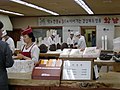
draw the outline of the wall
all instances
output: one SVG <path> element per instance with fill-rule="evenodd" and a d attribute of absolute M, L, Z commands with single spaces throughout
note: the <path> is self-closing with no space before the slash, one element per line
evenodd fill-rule
<path fill-rule="evenodd" d="M 116 26 L 115 29 L 114 39 L 115 38 L 120 37 L 120 26 Z"/>
<path fill-rule="evenodd" d="M 113 44 L 114 32 L 114 25 L 120 25 L 120 16 L 92 16 L 65 16 L 61 17 L 63 16 L 59 17 L 19 17 L 11 18 L 12 23 L 14 28 L 26 28 L 28 25 L 32 27 L 47 26 L 62 26 L 63 34 L 63 42 L 66 42 L 68 35 L 68 29 L 76 31 L 80 31 L 80 26 L 96 26 L 96 30 L 97 36 L 96 34 L 97 38 L 96 36 L 97 41 L 95 42 L 97 42 L 97 46 L 100 47 L 101 47 L 101 37 L 105 35 L 108 35 L 108 49 L 112 49 L 113 45 L 112 42 Z M 110 29 L 107 31 L 103 31 L 104 28 Z M 119 21 L 116 21 L 117 20 Z"/>
<path fill-rule="evenodd" d="M 34 27 L 38 27 L 38 18 L 36 17 L 14 17 L 16 18 L 11 18 L 11 22 L 12 22 L 14 28 L 26 28 L 28 26 Z"/>
<path fill-rule="evenodd" d="M 107 46 L 108 44 L 108 49 L 112 49 L 113 48 L 113 44 L 114 32 L 114 25 L 98 25 L 96 26 L 97 32 L 95 33 L 97 33 L 96 37 L 97 36 L 96 40 L 97 38 L 97 46 L 100 47 L 102 46 L 101 39 L 101 37 L 107 35 L 108 39 L 108 43 Z M 106 29 L 108 30 L 105 30 Z"/>

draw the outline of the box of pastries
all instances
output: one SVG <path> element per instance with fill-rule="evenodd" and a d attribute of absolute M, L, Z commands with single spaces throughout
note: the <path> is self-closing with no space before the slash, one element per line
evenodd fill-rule
<path fill-rule="evenodd" d="M 62 61 L 61 59 L 43 59 L 41 60 L 40 60 L 38 64 L 34 67 L 32 74 L 32 79 L 47 80 L 60 80 L 61 71 Z"/>

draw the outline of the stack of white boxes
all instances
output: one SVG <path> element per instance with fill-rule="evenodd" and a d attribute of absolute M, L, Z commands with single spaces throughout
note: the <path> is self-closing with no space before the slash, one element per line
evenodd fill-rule
<path fill-rule="evenodd" d="M 34 61 L 30 60 L 14 60 L 14 63 L 12 67 L 11 68 L 7 68 L 8 77 L 11 78 L 23 78 L 30 79 L 31 77 L 32 71 L 34 67 Z"/>
<path fill-rule="evenodd" d="M 98 58 L 100 55 L 101 49 L 97 49 L 96 47 L 86 47 L 83 53 L 83 57 L 88 58 Z"/>
<path fill-rule="evenodd" d="M 80 49 L 72 49 L 69 55 L 69 57 L 80 57 L 80 59 L 83 55 L 83 51 L 80 51 Z"/>
<path fill-rule="evenodd" d="M 64 50 L 60 53 L 60 57 L 69 57 L 69 55 L 71 51 L 71 49 L 62 49 Z"/>

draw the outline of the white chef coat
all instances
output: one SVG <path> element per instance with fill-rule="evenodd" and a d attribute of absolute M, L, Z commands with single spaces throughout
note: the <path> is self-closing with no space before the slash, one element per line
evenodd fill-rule
<path fill-rule="evenodd" d="M 73 36 L 72 40 L 69 36 L 67 39 L 67 44 L 70 45 L 68 44 L 73 44 L 73 46 L 75 42 L 75 38 Z"/>
<path fill-rule="evenodd" d="M 27 50 L 25 45 L 25 48 L 24 46 L 21 48 L 22 52 L 31 52 L 31 58 L 35 63 L 38 62 L 39 58 L 40 50 L 36 44 L 34 42 Z"/>
<path fill-rule="evenodd" d="M 6 41 L 4 40 L 6 39 L 2 38 L 2 41 L 4 41 L 8 43 L 9 46 L 12 51 L 13 54 L 15 50 L 15 46 L 14 41 L 10 36 Z"/>
<path fill-rule="evenodd" d="M 48 44 L 49 46 L 53 44 L 55 44 L 55 40 L 53 38 L 53 41 L 51 37 L 49 37 L 48 40 Z"/>
<path fill-rule="evenodd" d="M 81 49 L 85 49 L 86 48 L 86 44 L 85 37 L 81 35 L 81 36 L 78 41 L 77 47 Z"/>

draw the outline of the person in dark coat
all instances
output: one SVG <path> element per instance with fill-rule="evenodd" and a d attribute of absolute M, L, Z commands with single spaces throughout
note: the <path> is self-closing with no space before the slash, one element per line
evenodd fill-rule
<path fill-rule="evenodd" d="M 96 35 L 95 31 L 92 31 L 92 47 L 95 47 L 96 45 Z"/>
<path fill-rule="evenodd" d="M 8 78 L 6 68 L 13 67 L 11 66 L 15 63 L 14 62 L 12 58 L 12 52 L 9 47 L 7 43 L 1 40 L 2 30 L 1 30 L 3 27 L 4 26 L 2 22 L 0 20 L 0 90 L 9 90 L 8 87 Z"/>

